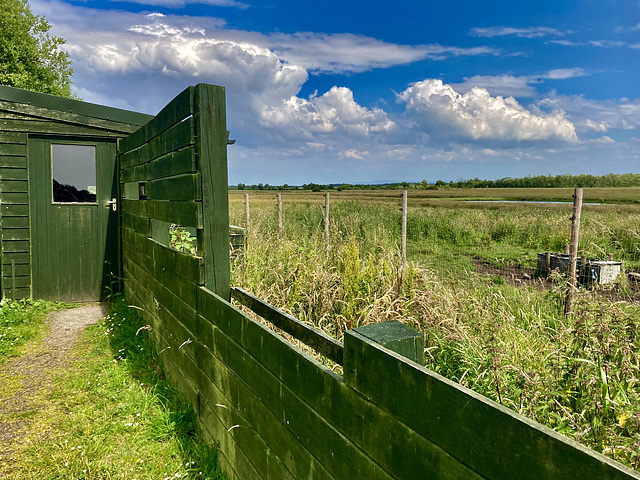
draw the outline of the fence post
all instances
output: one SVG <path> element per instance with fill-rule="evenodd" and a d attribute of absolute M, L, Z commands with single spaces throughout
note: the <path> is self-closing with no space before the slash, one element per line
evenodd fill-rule
<path fill-rule="evenodd" d="M 250 224 L 250 212 L 249 197 L 249 193 L 245 193 L 245 209 L 246 223 L 246 227 L 248 231 Z"/>
<path fill-rule="evenodd" d="M 580 222 L 583 194 L 583 189 L 579 187 L 575 189 L 574 197 L 571 233 L 571 240 L 569 252 L 570 257 L 569 262 L 569 273 L 567 283 L 567 289 L 565 307 L 565 315 L 570 315 L 572 312 L 574 293 L 576 289 L 577 280 L 576 275 L 576 268 L 578 248 Z"/>
<path fill-rule="evenodd" d="M 327 191 L 325 194 L 324 218 L 324 231 L 325 241 L 328 249 L 329 241 L 329 221 L 330 215 L 329 217 L 330 201 L 330 195 Z"/>
<path fill-rule="evenodd" d="M 406 249 L 407 233 L 407 190 L 403 190 L 402 195 L 402 215 L 401 238 L 401 261 L 402 263 L 401 267 L 403 271 L 406 267 L 407 261 Z"/>
<path fill-rule="evenodd" d="M 283 221 L 282 206 L 282 202 L 281 193 L 277 193 L 277 197 L 278 217 L 278 229 L 279 235 L 282 235 L 283 231 Z"/>

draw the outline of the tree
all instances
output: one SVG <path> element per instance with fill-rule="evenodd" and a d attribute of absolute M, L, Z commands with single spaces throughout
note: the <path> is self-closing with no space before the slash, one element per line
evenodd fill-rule
<path fill-rule="evenodd" d="M 27 0 L 0 0 L 0 84 L 71 98 L 75 98 L 71 92 L 71 76 L 73 72 L 68 53 L 59 49 L 66 42 L 63 38 L 49 35 L 50 25 L 43 16 L 34 15 Z"/>

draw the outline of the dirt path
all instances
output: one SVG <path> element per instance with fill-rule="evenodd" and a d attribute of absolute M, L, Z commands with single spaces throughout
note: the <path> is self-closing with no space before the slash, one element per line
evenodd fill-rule
<path fill-rule="evenodd" d="M 42 401 L 46 401 L 52 387 L 52 380 L 57 372 L 69 365 L 73 358 L 69 353 L 76 343 L 79 335 L 87 326 L 98 322 L 106 315 L 105 305 L 91 305 L 77 308 L 52 312 L 45 321 L 47 332 L 43 341 L 30 352 L 18 358 L 7 361 L 0 368 L 0 471 L 3 463 L 11 461 L 11 456 L 16 444 L 22 440 L 21 434 L 31 423 L 42 407 Z"/>

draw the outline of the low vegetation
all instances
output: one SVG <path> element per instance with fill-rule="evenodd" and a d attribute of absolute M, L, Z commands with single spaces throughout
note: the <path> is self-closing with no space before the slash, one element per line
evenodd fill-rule
<path fill-rule="evenodd" d="M 500 274 L 486 275 L 476 272 L 476 265 L 488 263 L 498 267 L 534 268 L 537 251 L 561 251 L 569 237 L 571 207 L 554 205 L 489 208 L 453 201 L 439 208 L 410 202 L 408 233 L 409 266 L 403 271 L 399 267 L 400 217 L 398 196 L 393 207 L 388 199 L 339 201 L 332 204 L 329 240 L 324 239 L 322 196 L 285 196 L 284 231 L 279 234 L 273 197 L 251 195 L 251 222 L 245 252 L 234 259 L 233 282 L 340 339 L 345 329 L 396 318 L 426 334 L 427 367 L 636 469 L 640 469 L 640 354 L 640 301 L 624 277 L 608 292 L 580 290 L 572 317 L 563 316 L 564 282 L 562 277 L 532 286 L 518 286 Z M 637 268 L 640 261 L 640 212 L 635 206 L 589 207 L 583 213 L 581 250 L 594 258 L 623 258 L 629 268 Z M 231 194 L 231 222 L 243 225 L 243 196 Z"/>
<path fill-rule="evenodd" d="M 37 392 L 38 412 L 24 429 L 14 447 L 13 460 L 2 473 L 3 478 L 30 479 L 145 479 L 154 480 L 183 478 L 209 480 L 226 478 L 216 464 L 216 451 L 202 443 L 195 434 L 195 414 L 177 391 L 169 386 L 144 324 L 132 309 L 119 299 L 115 299 L 111 312 L 102 322 L 87 329 L 73 355 L 71 365 L 63 371 L 53 372 L 53 384 L 50 392 Z M 16 308 L 16 317 L 23 314 Z"/>

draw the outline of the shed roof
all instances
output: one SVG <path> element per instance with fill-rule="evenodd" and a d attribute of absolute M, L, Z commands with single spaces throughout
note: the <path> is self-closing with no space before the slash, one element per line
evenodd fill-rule
<path fill-rule="evenodd" d="M 143 125 L 153 118 L 153 115 L 145 114 L 107 106 L 35 92 L 7 86 L 0 85 L 0 101 L 5 101 L 25 104 L 45 108 L 62 111 L 99 119 L 131 124 L 134 125 Z"/>

